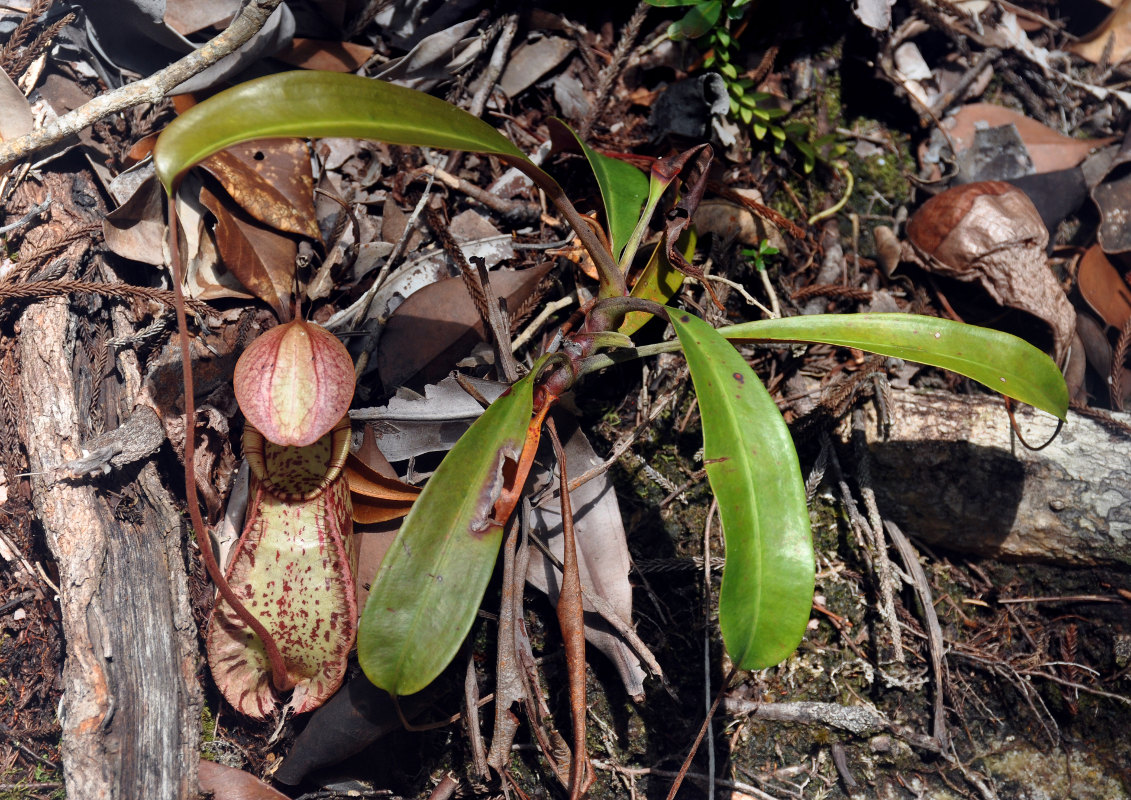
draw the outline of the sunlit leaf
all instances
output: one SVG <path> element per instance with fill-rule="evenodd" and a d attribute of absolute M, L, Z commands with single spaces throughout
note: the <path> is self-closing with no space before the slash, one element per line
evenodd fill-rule
<path fill-rule="evenodd" d="M 975 380 L 995 391 L 1065 419 L 1068 403 L 1068 391 L 1063 376 L 1051 358 L 1024 340 L 1007 333 L 932 317 L 899 313 L 863 313 L 842 315 L 812 315 L 745 323 L 719 329 L 727 339 L 824 343 L 855 348 L 947 369 Z"/>
<path fill-rule="evenodd" d="M 494 402 L 460 439 L 437 468 L 407 516 L 372 585 L 359 627 L 358 658 L 371 682 L 395 695 L 410 695 L 430 684 L 452 659 L 471 626 L 494 566 L 502 537 L 502 526 L 492 518 L 493 507 L 508 479 L 507 471 L 521 452 L 532 413 L 534 373 L 529 374 Z"/>
<path fill-rule="evenodd" d="M 706 323 L 690 314 L 671 310 L 671 321 L 687 359 L 701 413 L 704 441 L 704 461 L 711 487 L 716 497 L 726 545 L 726 558 L 719 599 L 719 623 L 726 649 L 737 666 L 744 669 L 759 669 L 779 663 L 796 650 L 808 622 L 814 587 L 814 559 L 805 490 L 793 441 L 778 409 L 757 376 L 734 347 Z"/>
<path fill-rule="evenodd" d="M 649 185 L 648 178 L 637 168 L 621 160 L 598 153 L 583 142 L 571 128 L 559 120 L 553 119 L 550 124 L 566 136 L 571 136 L 583 152 L 593 171 L 604 203 L 610 236 L 610 244 L 614 257 L 618 258 L 637 224 L 648 193 Z"/>
<path fill-rule="evenodd" d="M 202 159 L 230 145 L 256 138 L 283 137 L 351 137 L 376 139 L 393 144 L 426 146 L 497 154 L 511 161 L 529 162 L 519 149 L 484 121 L 430 95 L 382 81 L 342 73 L 300 71 L 275 74 L 240 84 L 196 105 L 177 117 L 160 136 L 153 153 L 156 172 L 168 192 L 181 173 Z"/>
<path fill-rule="evenodd" d="M 632 287 L 631 296 L 654 301 L 663 305 L 676 295 L 683 283 L 684 275 L 672 266 L 668 261 L 662 246 L 657 246 L 640 276 Z M 650 314 L 640 310 L 627 313 L 618 331 L 631 336 L 654 317 Z M 677 246 L 690 262 L 695 249 L 697 237 L 694 231 L 688 230 L 677 243 Z"/>

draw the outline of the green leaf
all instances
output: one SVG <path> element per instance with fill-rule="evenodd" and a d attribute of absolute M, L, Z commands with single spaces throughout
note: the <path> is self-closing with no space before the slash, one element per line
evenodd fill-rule
<path fill-rule="evenodd" d="M 388 143 L 463 150 L 492 154 L 527 175 L 556 205 L 596 262 L 601 278 L 602 297 L 625 294 L 624 280 L 612 257 L 577 212 L 559 185 L 500 133 L 480 119 L 448 103 L 418 91 L 355 75 L 315 71 L 297 71 L 272 75 L 235 86 L 200 103 L 172 122 L 159 136 L 154 151 L 155 171 L 170 195 L 180 175 L 198 161 L 232 144 L 258 138 L 283 137 L 354 137 L 380 140 Z"/>
<path fill-rule="evenodd" d="M 724 63 L 719 68 L 719 72 L 726 77 L 732 79 L 736 78 L 738 74 L 737 67 L 732 63 Z"/>
<path fill-rule="evenodd" d="M 748 125 L 751 124 L 753 117 L 753 110 L 746 107 L 742 107 L 739 112 L 739 116 L 743 123 Z"/>
<path fill-rule="evenodd" d="M 1063 376 L 1051 358 L 1029 343 L 1008 333 L 932 317 L 899 313 L 864 313 L 841 315 L 812 315 L 745 323 L 719 329 L 727 339 L 823 343 L 854 348 L 947 369 L 975 380 L 997 392 L 1045 411 L 1061 419 L 1066 419 L 1068 392 Z"/>
<path fill-rule="evenodd" d="M 669 263 L 661 243 L 656 246 L 645 268 L 630 291 L 632 297 L 650 300 L 663 305 L 670 301 L 682 287 L 684 275 Z M 640 311 L 632 311 L 626 315 L 618 330 L 623 333 L 631 336 L 654 317 L 651 313 Z M 676 245 L 687 260 L 691 261 L 697 241 L 697 236 L 691 229 L 682 234 Z"/>
<path fill-rule="evenodd" d="M 388 83 L 349 74 L 311 71 L 294 71 L 272 75 L 235 86 L 191 108 L 177 118 L 161 133 L 154 150 L 155 170 L 168 193 L 182 172 L 207 156 L 233 144 L 255 138 L 284 137 L 354 137 L 380 140 L 393 144 L 424 146 L 497 154 L 510 162 L 529 161 L 517 147 L 484 121 L 430 95 Z"/>
<path fill-rule="evenodd" d="M 601 154 L 588 147 L 569 126 L 560 120 L 553 119 L 550 124 L 564 128 L 577 142 L 593 170 L 604 204 L 609 228 L 610 242 L 614 258 L 618 258 L 636 226 L 649 191 L 649 180 L 640 170 L 624 161 Z"/>
<path fill-rule="evenodd" d="M 768 130 L 767 126 L 761 124 L 755 123 L 753 126 L 753 131 L 757 140 L 762 140 L 765 136 Z"/>
<path fill-rule="evenodd" d="M 710 484 L 716 496 L 726 545 L 726 558 L 719 598 L 719 620 L 724 643 L 735 664 L 742 669 L 761 669 L 781 662 L 797 648 L 808 623 L 813 596 L 815 566 L 804 485 L 793 441 L 777 407 L 762 384 L 740 354 L 708 324 L 690 314 L 670 309 L 670 318 L 686 356 L 700 408 L 704 440 L 704 460 Z"/>
<path fill-rule="evenodd" d="M 721 0 L 710 0 L 695 6 L 680 20 L 672 24 L 669 30 L 669 34 L 673 40 L 696 39 L 707 33 L 717 22 L 721 12 L 722 4 Z"/>
<path fill-rule="evenodd" d="M 502 527 L 490 518 L 503 485 L 507 464 L 519 457 L 531 418 L 535 369 L 484 411 L 443 460 L 408 513 L 375 578 L 361 619 L 358 636 L 358 657 L 365 674 L 376 685 L 394 695 L 409 695 L 424 689 L 449 664 L 470 629 L 495 564 L 502 537 Z"/>

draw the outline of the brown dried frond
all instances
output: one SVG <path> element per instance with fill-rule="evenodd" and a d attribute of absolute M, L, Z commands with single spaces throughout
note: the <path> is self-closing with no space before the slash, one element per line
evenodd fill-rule
<path fill-rule="evenodd" d="M 62 29 L 75 20 L 75 14 L 69 13 L 53 23 L 37 36 L 21 53 L 9 72 L 10 75 L 21 75 L 31 66 L 32 62 L 44 52 Z"/>
<path fill-rule="evenodd" d="M 22 283 L 0 282 L 0 303 L 6 300 L 36 300 L 52 297 L 86 293 L 107 297 L 132 299 L 137 298 L 149 299 L 171 307 L 175 307 L 175 295 L 173 291 L 120 283 L 100 283 L 70 280 L 47 280 Z M 201 301 L 185 298 L 185 308 L 200 316 L 212 313 L 211 307 Z"/>
<path fill-rule="evenodd" d="M 86 238 L 101 238 L 102 222 L 92 222 L 67 228 L 62 234 L 49 240 L 26 244 L 21 248 L 19 265 L 8 279 L 13 282 L 20 281 L 48 260 L 60 254 L 71 245 Z"/>
<path fill-rule="evenodd" d="M 1124 411 L 1122 389 L 1123 375 L 1125 368 L 1125 363 L 1128 350 L 1131 345 L 1131 318 L 1130 316 L 1123 326 L 1113 352 L 1110 374 L 1109 388 L 1110 400 L 1113 408 L 1118 411 Z"/>
<path fill-rule="evenodd" d="M 50 7 L 54 0 L 35 0 L 23 18 L 0 50 L 0 66 L 14 81 L 20 77 L 22 71 L 15 71 L 13 67 L 16 62 L 17 53 L 27 40 L 34 28 L 36 22 Z"/>
<path fill-rule="evenodd" d="M 790 296 L 795 302 L 816 297 L 832 297 L 860 301 L 867 301 L 872 299 L 872 290 L 840 285 L 832 285 L 819 284 L 801 288 Z"/>

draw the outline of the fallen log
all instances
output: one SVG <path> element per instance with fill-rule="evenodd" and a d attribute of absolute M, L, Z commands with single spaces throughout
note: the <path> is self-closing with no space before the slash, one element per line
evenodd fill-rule
<path fill-rule="evenodd" d="M 897 522 L 908 534 L 932 546 L 994 558 L 1047 562 L 1074 566 L 1131 565 L 1131 436 L 1116 426 L 1070 411 L 1064 428 L 1049 446 L 1036 452 L 1025 448 L 1013 434 L 1002 399 L 989 396 L 959 396 L 948 393 L 899 390 L 892 392 L 892 428 L 886 441 L 878 434 L 873 411 L 866 438 L 872 461 L 872 481 L 881 513 Z M 1043 444 L 1056 428 L 1055 419 L 1025 406 L 1014 411 L 1020 429 L 1031 446 Z M 1131 414 L 1113 414 L 1113 419 L 1128 425 Z"/>
<path fill-rule="evenodd" d="M 132 439 L 104 449 L 91 443 L 92 406 L 97 406 L 109 429 L 126 419 L 144 399 L 138 362 L 132 351 L 121 353 L 105 381 L 101 370 L 93 370 L 76 340 L 81 316 L 64 297 L 27 306 L 18 319 L 19 384 L 23 400 L 21 431 L 29 465 L 34 513 L 57 565 L 60 615 L 66 643 L 61 711 L 63 773 L 68 796 L 96 800 L 189 800 L 196 799 L 203 699 L 198 680 L 198 642 L 189 599 L 184 528 L 179 510 L 162 482 L 153 458 L 102 473 L 76 474 L 75 466 L 91 460 L 84 443 L 114 464 L 113 455 L 136 444 Z M 42 185 L 25 183 L 23 192 L 51 193 L 56 198 L 96 198 L 99 192 L 88 175 L 46 173 Z M 53 206 L 53 217 L 44 228 L 44 241 L 57 241 L 67 226 L 99 218 L 94 202 L 81 206 L 59 200 Z M 113 334 L 133 333 L 126 309 L 112 307 Z M 159 429 L 143 448 L 157 450 L 164 438 Z"/>

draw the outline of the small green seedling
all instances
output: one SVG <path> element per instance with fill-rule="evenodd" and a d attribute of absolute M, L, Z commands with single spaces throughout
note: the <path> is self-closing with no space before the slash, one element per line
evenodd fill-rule
<path fill-rule="evenodd" d="M 634 315 L 667 317 L 687 358 L 701 410 L 709 482 L 719 502 L 727 552 L 718 614 L 724 642 L 736 666 L 747 670 L 772 666 L 789 656 L 800 642 L 809 618 L 814 582 L 814 559 L 803 481 L 789 430 L 763 384 L 728 340 L 810 342 L 855 347 L 950 369 L 1063 419 L 1069 402 L 1064 379 L 1048 355 L 1008 334 L 933 318 L 902 314 L 822 315 L 758 321 L 716 330 L 689 313 L 665 306 L 691 267 L 685 255 L 689 219 L 703 191 L 710 152 L 702 147 L 657 163 L 647 178 L 586 148 L 607 208 L 610 233 L 601 238 L 585 223 L 559 185 L 488 124 L 443 101 L 415 91 L 359 76 L 295 71 L 258 79 L 213 96 L 176 119 L 159 138 L 154 155 L 158 175 L 171 195 L 182 173 L 205 156 L 239 141 L 274 136 L 349 136 L 491 154 L 525 172 L 556 206 L 591 254 L 600 275 L 599 298 L 575 333 L 565 337 L 559 349 L 542 355 L 530 372 L 490 406 L 446 457 L 411 510 L 374 582 L 358 630 L 359 660 L 370 680 L 394 695 L 410 695 L 426 687 L 450 662 L 471 626 L 498 556 L 501 529 L 517 504 L 547 409 L 586 372 L 612 361 L 605 351 L 626 351 Z M 625 275 L 662 194 L 678 177 L 683 185 L 676 211 L 665 220 L 662 240 L 650 256 L 651 274 L 628 288 Z"/>

